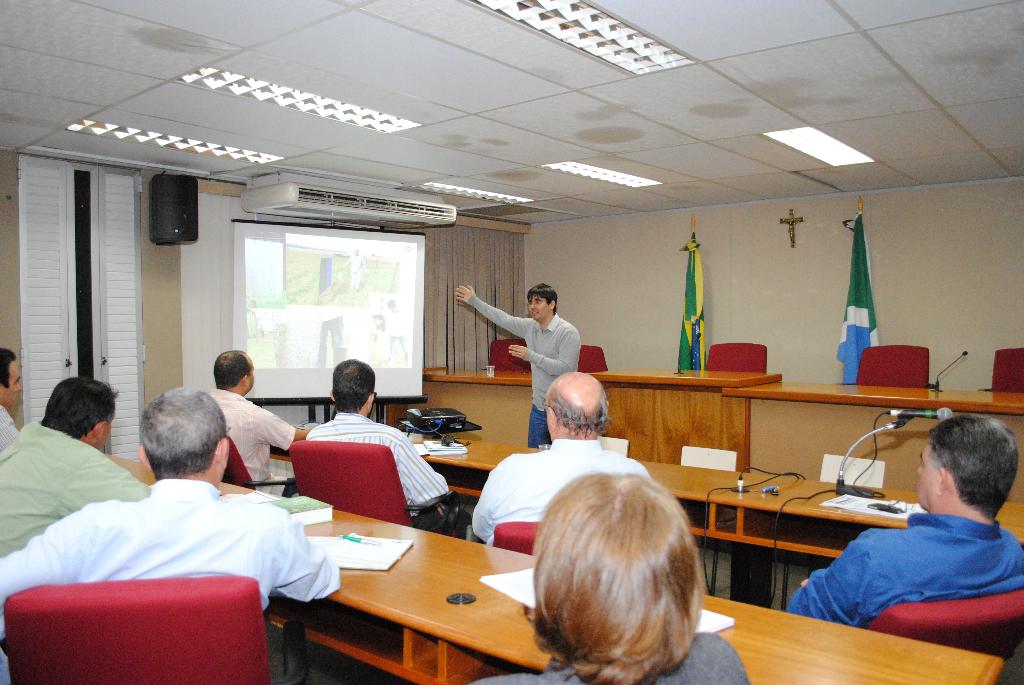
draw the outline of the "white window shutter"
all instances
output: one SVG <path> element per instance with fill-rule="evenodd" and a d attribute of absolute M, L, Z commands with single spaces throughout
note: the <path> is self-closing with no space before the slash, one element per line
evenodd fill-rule
<path fill-rule="evenodd" d="M 68 304 L 69 277 L 74 272 L 68 268 L 70 193 L 70 167 L 64 162 L 20 156 L 19 161 L 19 222 L 21 273 L 21 302 L 23 389 L 23 415 L 26 423 L 43 419 L 46 404 L 56 384 L 73 373 L 77 365 L 67 366 L 65 360 L 77 359 L 68 331 L 74 328 Z"/>
<path fill-rule="evenodd" d="M 118 392 L 116 413 L 110 437 L 110 450 L 113 455 L 134 456 L 139 443 L 139 427 L 143 402 L 141 375 L 141 306 L 139 293 L 140 263 L 137 236 L 137 197 L 134 175 L 100 171 L 101 225 L 99 258 L 101 317 L 98 311 L 93 317 L 102 321 L 100 347 L 102 358 L 98 374 Z"/>

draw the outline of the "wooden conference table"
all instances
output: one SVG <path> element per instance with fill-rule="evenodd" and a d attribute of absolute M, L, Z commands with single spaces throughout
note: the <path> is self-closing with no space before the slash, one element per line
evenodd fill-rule
<path fill-rule="evenodd" d="M 486 675 L 525 670 L 543 670 L 549 658 L 536 645 L 522 605 L 480 582 L 480 576 L 531 568 L 533 557 L 337 511 L 332 522 L 306 527 L 308 535 L 338 535 L 348 533 L 415 540 L 412 548 L 389 572 L 341 571 L 341 589 L 325 600 L 305 603 L 274 597 L 268 611 L 272 621 L 300 620 L 306 625 L 307 638 L 416 683 L 465 683 Z M 995 683 L 1003 664 L 998 658 L 791 615 L 709 596 L 704 607 L 735 618 L 736 626 L 720 633 L 736 648 L 753 684 L 786 682 L 792 685 L 874 683 Z M 114 459 L 144 482 L 153 483 L 153 475 L 137 461 Z M 456 591 L 474 594 L 476 602 L 466 605 L 450 605 L 445 598 Z M 238 492 L 244 489 L 222 485 L 222 491 Z"/>
<path fill-rule="evenodd" d="M 772 596 L 772 557 L 774 549 L 837 558 L 849 543 L 865 530 L 872 527 L 906 527 L 905 521 L 880 515 L 864 515 L 822 506 L 821 502 L 834 497 L 834 484 L 810 480 L 799 481 L 787 476 L 772 478 L 754 473 L 747 474 L 746 484 L 751 490 L 742 494 L 728 491 L 737 484 L 737 473 L 652 462 L 642 462 L 653 477 L 679 499 L 687 513 L 694 534 L 739 543 L 733 550 L 730 578 L 730 595 L 734 600 L 767 606 Z M 427 456 L 427 461 L 447 479 L 450 488 L 472 496 L 478 496 L 490 471 L 509 454 L 531 450 L 514 445 L 476 442 L 469 445 L 469 454 L 459 456 Z M 1024 543 L 1024 504 L 1007 502 L 1000 512 L 999 523 Z M 916 492 L 884 487 L 886 498 L 917 502 Z M 779 485 L 779 496 L 760 493 L 761 486 L 750 485 L 767 479 L 766 485 Z"/>
<path fill-rule="evenodd" d="M 606 386 L 612 419 L 607 432 L 610 436 L 630 439 L 630 453 L 651 462 L 678 464 L 681 446 L 688 445 L 735 450 L 739 468 L 750 465 L 773 471 L 794 470 L 811 477 L 819 475 L 823 454 L 843 454 L 856 439 L 871 429 L 875 417 L 885 409 L 951 408 L 955 412 L 991 414 L 1005 423 L 1024 446 L 1024 393 L 996 393 L 972 390 L 933 391 L 924 389 L 784 382 L 779 374 L 744 374 L 720 372 L 687 372 L 680 376 L 669 370 L 638 369 L 593 374 Z M 524 440 L 530 404 L 530 374 L 505 372 L 489 379 L 484 372 L 428 370 L 424 373 L 424 390 L 431 406 L 460 408 L 485 430 L 469 435 L 469 439 L 500 443 L 515 443 Z M 914 420 L 901 429 L 879 435 L 879 458 L 886 463 L 886 485 L 907 491 L 915 488 L 917 462 L 934 421 Z M 1024 476 L 1016 480 L 1009 497 L 1011 502 L 1024 502 Z M 865 441 L 853 456 L 868 457 L 872 441 Z"/>

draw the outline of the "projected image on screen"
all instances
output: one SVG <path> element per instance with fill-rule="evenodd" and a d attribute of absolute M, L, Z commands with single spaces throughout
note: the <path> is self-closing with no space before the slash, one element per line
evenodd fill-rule
<path fill-rule="evenodd" d="M 259 369 L 331 368 L 346 358 L 366 359 L 374 368 L 407 368 L 411 366 L 418 258 L 416 244 L 366 239 L 287 233 L 244 238 L 246 325 L 246 349 Z"/>

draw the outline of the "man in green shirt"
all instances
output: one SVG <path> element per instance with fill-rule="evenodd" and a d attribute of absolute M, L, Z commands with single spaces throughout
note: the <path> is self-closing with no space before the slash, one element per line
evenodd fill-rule
<path fill-rule="evenodd" d="M 100 451 L 108 440 L 114 415 L 116 392 L 106 384 L 92 379 L 76 377 L 63 380 L 55 388 L 47 404 L 43 420 L 24 427 L 13 444 L 0 453 L 0 557 L 23 548 L 32 537 L 43 532 L 50 524 L 93 502 L 110 500 L 137 501 L 147 497 L 150 489 L 112 462 Z"/>

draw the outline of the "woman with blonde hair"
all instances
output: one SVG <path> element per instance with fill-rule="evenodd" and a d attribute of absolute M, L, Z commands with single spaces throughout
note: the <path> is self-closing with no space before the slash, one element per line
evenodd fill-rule
<path fill-rule="evenodd" d="M 550 502 L 538 531 L 534 549 L 536 606 L 531 615 L 538 645 L 553 656 L 548 668 L 542 674 L 515 674 L 478 681 L 490 685 L 515 685 L 531 683 L 560 683 L 598 685 L 680 685 L 685 683 L 748 684 L 747 676 L 737 655 L 730 645 L 717 635 L 696 633 L 704 594 L 697 547 L 679 503 L 660 485 L 648 478 L 599 474 L 582 477 L 563 488 Z"/>

